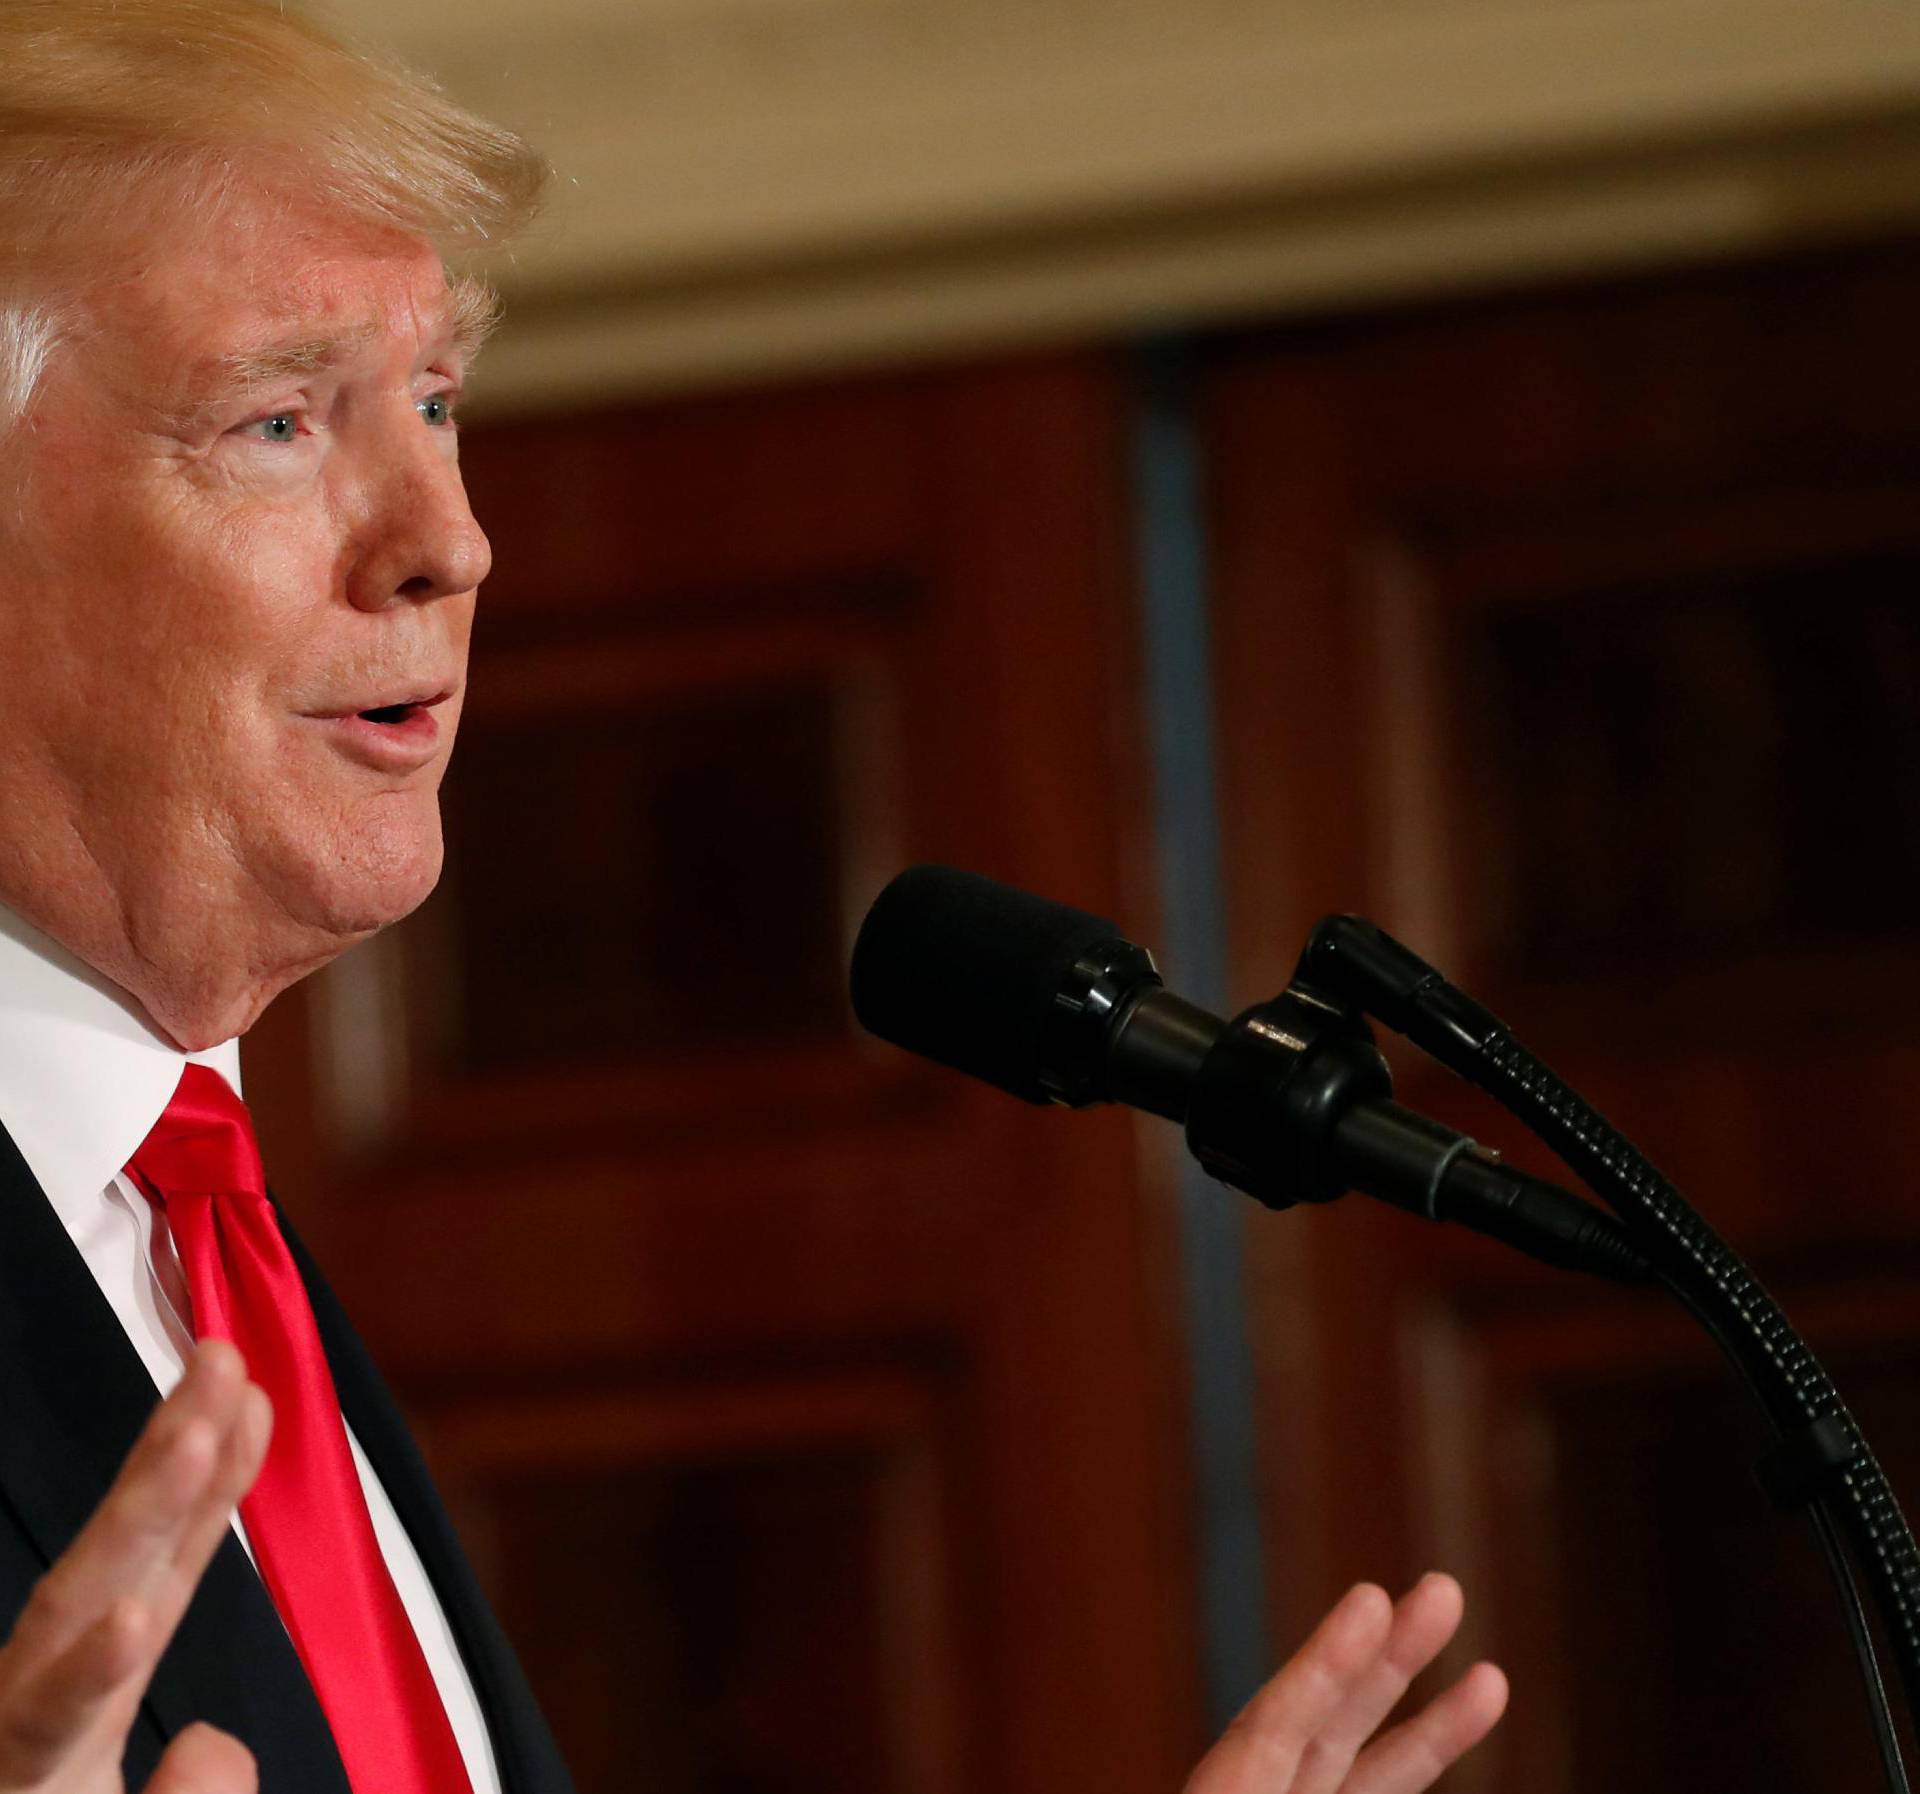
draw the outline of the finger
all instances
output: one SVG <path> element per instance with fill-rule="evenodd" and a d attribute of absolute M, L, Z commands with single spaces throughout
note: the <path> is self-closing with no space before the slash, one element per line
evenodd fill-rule
<path fill-rule="evenodd" d="M 1190 1778 L 1186 1794 L 1282 1794 L 1290 1785 L 1307 1745 L 1338 1711 L 1385 1646 L 1393 1620 L 1392 1602 L 1381 1588 L 1362 1583 L 1348 1592 L 1283 1669 L 1261 1689 Z"/>
<path fill-rule="evenodd" d="M 106 1738 L 110 1761 L 118 1761 L 123 1731 L 138 1689 L 132 1678 L 146 1649 L 147 1615 L 136 1601 L 119 1601 L 63 1651 L 31 1663 L 10 1685 L 6 1701 L 0 1705 L 0 1783 L 8 1787 L 37 1785 L 49 1779 L 78 1750 L 84 1749 L 91 1730 L 105 1727 L 119 1708 L 118 1732 Z"/>
<path fill-rule="evenodd" d="M 169 1566 L 170 1580 L 184 1584 L 184 1598 L 188 1598 L 210 1558 L 227 1535 L 234 1510 L 252 1484 L 263 1463 L 271 1432 L 271 1406 L 264 1392 L 250 1384 L 243 1389 L 234 1422 L 226 1436 L 214 1474 L 180 1530 Z"/>
<path fill-rule="evenodd" d="M 252 1753 L 233 1736 L 199 1722 L 180 1732 L 168 1747 L 147 1786 L 144 1794 L 258 1794 L 258 1768 Z"/>
<path fill-rule="evenodd" d="M 1506 1676 L 1497 1666 L 1483 1661 L 1421 1711 L 1380 1737 L 1360 1754 L 1342 1794 L 1415 1794 L 1430 1787 L 1453 1762 L 1484 1738 L 1504 1713 L 1509 1693 Z"/>
<path fill-rule="evenodd" d="M 271 1407 L 264 1393 L 250 1384 L 242 1391 L 239 1410 L 223 1443 L 213 1475 L 176 1532 L 172 1552 L 157 1574 L 150 1578 L 144 1591 L 162 1649 L 177 1627 L 212 1556 L 229 1534 L 235 1508 L 252 1484 L 264 1459 L 271 1429 Z"/>
<path fill-rule="evenodd" d="M 7 1645 L 7 1658 L 43 1659 L 61 1653 L 120 1599 L 142 1596 L 170 1560 L 216 1476 L 247 1385 L 239 1358 L 230 1346 L 215 1344 L 198 1349 L 181 1384 L 151 1419 L 103 1501 L 72 1544 L 38 1584 Z"/>
<path fill-rule="evenodd" d="M 265 1399 L 247 1383 L 239 1356 L 229 1345 L 215 1344 L 198 1349 L 174 1394 L 156 1411 L 102 1503 L 75 1541 L 37 1585 L 0 1657 L 0 1761 L 7 1785 L 38 1782 L 96 1748 L 117 1763 L 132 1708 L 175 1626 L 241 1488 L 257 1468 L 266 1433 Z"/>
<path fill-rule="evenodd" d="M 1376 1657 L 1355 1680 L 1345 1700 L 1306 1747 L 1290 1794 L 1336 1794 L 1360 1751 L 1405 1694 L 1412 1680 L 1433 1661 L 1456 1633 L 1465 1607 L 1459 1583 L 1444 1574 L 1430 1573 L 1398 1602 L 1386 1641 Z"/>

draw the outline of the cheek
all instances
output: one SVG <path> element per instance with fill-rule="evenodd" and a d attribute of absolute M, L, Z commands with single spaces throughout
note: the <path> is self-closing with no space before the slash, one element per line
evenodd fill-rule
<path fill-rule="evenodd" d="M 261 815 L 297 792 L 310 767 L 286 759 L 281 698 L 311 650 L 313 626 L 305 595 L 309 573 L 298 552 L 278 538 L 236 528 L 187 534 L 171 531 L 126 532 L 108 553 L 97 549 L 68 565 L 58 586 L 34 594 L 40 617 L 17 629 L 6 623 L 0 652 L 29 695 L 0 736 L 13 732 L 32 758 L 48 758 L 89 793 L 88 803 L 174 813 Z"/>
<path fill-rule="evenodd" d="M 86 651 L 165 703 L 181 727 L 230 729 L 259 710 L 251 700 L 278 690 L 302 663 L 302 646 L 316 640 L 317 617 L 331 569 L 295 521 L 240 519 L 222 519 L 201 527 L 147 531 L 138 545 L 143 552 L 118 583 Z"/>

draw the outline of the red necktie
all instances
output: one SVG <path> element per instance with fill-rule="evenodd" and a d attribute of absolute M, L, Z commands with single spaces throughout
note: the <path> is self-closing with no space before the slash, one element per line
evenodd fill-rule
<path fill-rule="evenodd" d="M 231 1340 L 272 1402 L 274 1425 L 266 1461 L 241 1510 L 256 1562 L 328 1719 L 354 1794 L 472 1794 L 462 1758 L 418 1641 L 379 1550 L 305 1289 L 267 1198 L 260 1158 L 246 1108 L 224 1079 L 206 1066 L 188 1064 L 170 1105 L 126 1169 L 165 1212 L 191 1293 L 195 1336 Z"/>

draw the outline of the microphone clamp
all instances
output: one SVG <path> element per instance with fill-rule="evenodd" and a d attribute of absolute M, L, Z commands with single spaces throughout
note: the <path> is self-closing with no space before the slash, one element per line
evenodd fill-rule
<path fill-rule="evenodd" d="M 1338 1007 L 1295 987 L 1243 1012 L 1227 1024 L 1201 1066 L 1190 1093 L 1185 1129 L 1188 1147 L 1211 1175 L 1274 1209 L 1334 1200 L 1352 1186 L 1353 1178 L 1336 1163 L 1337 1125 L 1356 1104 L 1390 1100 L 1393 1088 L 1390 1070 L 1359 1012 Z"/>
<path fill-rule="evenodd" d="M 1392 1101 L 1392 1076 L 1361 1009 L 1297 980 L 1279 997 L 1246 1010 L 1223 1027 L 1184 1078 L 1186 1142 L 1209 1174 L 1275 1209 L 1331 1201 L 1354 1188 L 1432 1221 L 1451 1221 L 1506 1243 L 1545 1263 L 1625 1282 L 1645 1281 L 1651 1270 L 1643 1251 L 1614 1218 L 1559 1186 L 1516 1169 L 1474 1140 Z M 1123 1017 L 1111 1051 L 1115 1062 L 1127 1059 L 1131 1024 L 1176 999 L 1149 992 Z"/>

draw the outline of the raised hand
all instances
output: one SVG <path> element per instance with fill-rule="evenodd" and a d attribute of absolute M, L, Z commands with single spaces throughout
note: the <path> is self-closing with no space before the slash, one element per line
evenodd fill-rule
<path fill-rule="evenodd" d="M 232 1510 L 259 1470 L 271 1424 L 267 1398 L 248 1381 L 239 1354 L 223 1341 L 198 1346 L 182 1381 L 154 1414 L 100 1506 L 68 1550 L 40 1581 L 0 1654 L 0 1791 L 9 1794 L 121 1794 L 123 1757 L 129 1729 L 148 1682 L 230 1520 Z M 207 1726 L 193 1726 L 172 1740 L 145 1794 L 252 1794 L 257 1782 L 252 1756 L 236 1740 Z"/>
<path fill-rule="evenodd" d="M 1359 1584 L 1330 1612 L 1299 1652 L 1253 1699 L 1190 1778 L 1185 1794 L 1415 1794 L 1429 1787 L 1455 1760 L 1487 1734 L 1505 1709 L 1508 1689 L 1504 1674 L 1491 1663 L 1479 1663 L 1422 1709 L 1378 1736 L 1374 1735 L 1417 1676 L 1455 1635 L 1463 1612 L 1463 1595 L 1452 1577 L 1431 1573 L 1395 1605 L 1377 1585 Z"/>

